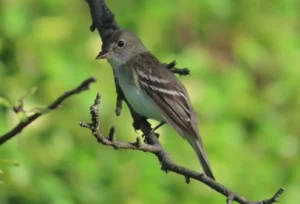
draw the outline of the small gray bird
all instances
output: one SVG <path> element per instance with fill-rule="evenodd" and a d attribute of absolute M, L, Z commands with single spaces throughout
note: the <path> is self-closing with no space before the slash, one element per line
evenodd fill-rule
<path fill-rule="evenodd" d="M 107 59 L 113 68 L 115 75 L 126 98 L 134 110 L 142 116 L 170 124 L 177 132 L 181 136 L 186 139 L 196 152 L 204 171 L 206 175 L 213 179 L 214 177 L 205 152 L 203 146 L 198 130 L 198 121 L 197 116 L 191 104 L 190 99 L 185 88 L 172 72 L 163 65 L 155 56 L 150 53 L 138 37 L 130 31 L 126 30 L 118 30 L 113 32 L 108 41 L 102 46 L 102 50 L 95 59 Z"/>

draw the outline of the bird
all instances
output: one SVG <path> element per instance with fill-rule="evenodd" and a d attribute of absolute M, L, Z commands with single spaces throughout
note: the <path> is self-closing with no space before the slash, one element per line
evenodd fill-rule
<path fill-rule="evenodd" d="M 214 180 L 216 180 L 212 172 L 198 129 L 198 118 L 194 110 L 190 99 L 186 89 L 183 85 L 170 69 L 166 68 L 164 64 L 159 61 L 146 47 L 136 34 L 126 29 L 119 29 L 114 31 L 102 45 L 102 49 L 95 59 L 106 59 L 111 64 L 114 73 L 127 100 L 136 113 L 147 118 L 153 119 L 161 122 L 160 126 L 165 123 L 170 124 L 181 137 L 188 141 L 196 153 L 205 174 L 207 176 Z"/>

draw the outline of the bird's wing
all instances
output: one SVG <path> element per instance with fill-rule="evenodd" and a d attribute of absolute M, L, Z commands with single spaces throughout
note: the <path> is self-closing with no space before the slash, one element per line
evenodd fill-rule
<path fill-rule="evenodd" d="M 152 101 L 161 112 L 166 121 L 182 136 L 184 136 L 184 131 L 197 138 L 200 139 L 198 136 L 198 128 L 196 115 L 193 109 L 188 95 L 185 88 L 172 72 L 168 69 L 162 64 L 150 53 L 144 53 L 137 56 L 136 60 L 132 61 L 130 65 L 134 68 L 135 74 L 136 75 L 135 79 L 137 84 Z"/>

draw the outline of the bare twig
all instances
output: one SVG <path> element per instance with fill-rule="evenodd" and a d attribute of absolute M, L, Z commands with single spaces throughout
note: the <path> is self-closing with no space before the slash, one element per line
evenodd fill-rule
<path fill-rule="evenodd" d="M 227 204 L 232 204 L 234 197 L 234 195 L 230 194 L 227 198 Z"/>
<path fill-rule="evenodd" d="M 179 74 L 181 76 L 188 75 L 190 74 L 190 70 L 187 68 L 177 68 L 175 67 L 177 63 L 175 60 L 170 63 L 169 64 L 165 64 L 166 68 L 170 69 L 174 74 Z"/>
<path fill-rule="evenodd" d="M 72 96 L 73 95 L 78 94 L 84 91 L 89 89 L 90 84 L 96 81 L 94 77 L 91 77 L 82 82 L 79 86 L 72 90 L 66 92 L 57 98 L 54 102 L 49 105 L 48 105 L 47 109 L 48 111 L 43 113 L 39 112 L 37 112 L 27 118 L 27 120 L 23 122 L 22 121 L 11 130 L 1 136 L 0 137 L 0 145 L 4 144 L 6 142 L 10 139 L 17 135 L 19 133 L 27 126 L 35 120 L 46 113 L 57 108 L 61 105 L 64 100 Z"/>
<path fill-rule="evenodd" d="M 268 204 L 277 202 L 280 200 L 278 200 L 279 198 L 283 193 L 285 189 L 284 188 L 280 188 L 275 194 L 272 198 L 264 200 L 258 203 L 261 204 Z"/>
<path fill-rule="evenodd" d="M 137 150 L 147 152 L 157 152 L 161 150 L 160 147 L 156 147 L 151 145 L 144 144 L 140 144 L 137 142 L 131 142 L 133 143 L 126 142 L 116 141 L 115 136 L 115 127 L 112 127 L 111 129 L 108 137 L 105 137 L 99 130 L 99 120 L 98 122 L 99 115 L 98 113 L 100 101 L 102 96 L 98 93 L 94 103 L 90 108 L 92 118 L 92 122 L 90 123 L 84 122 L 80 122 L 80 126 L 83 127 L 91 129 L 92 133 L 95 137 L 99 143 L 101 143 L 105 145 L 114 147 L 116 149 L 126 149 Z"/>

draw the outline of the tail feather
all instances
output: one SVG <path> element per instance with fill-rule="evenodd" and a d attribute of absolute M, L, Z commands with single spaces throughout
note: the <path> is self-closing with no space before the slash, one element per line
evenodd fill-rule
<path fill-rule="evenodd" d="M 215 180 L 215 178 L 212 172 L 207 156 L 202 144 L 201 141 L 194 138 L 188 139 L 191 137 L 187 137 L 188 142 L 189 142 L 195 151 L 197 155 L 201 165 L 205 174 L 206 175 L 212 179 Z"/>
<path fill-rule="evenodd" d="M 201 164 L 205 174 L 212 179 L 215 180 L 215 178 L 212 172 L 212 170 L 209 163 L 206 153 L 203 148 L 202 144 L 199 143 L 201 142 L 196 141 L 197 147 L 194 147 L 195 150 L 197 154 L 199 160 Z"/>

